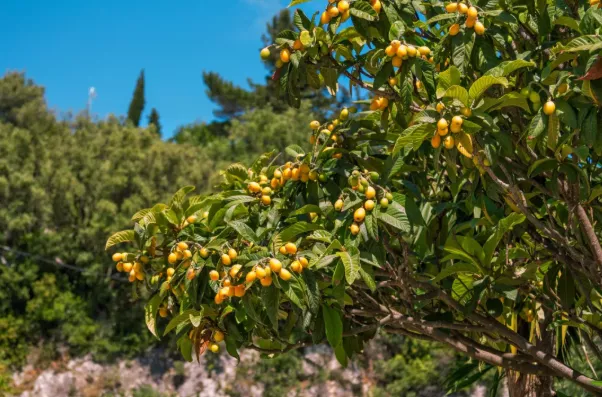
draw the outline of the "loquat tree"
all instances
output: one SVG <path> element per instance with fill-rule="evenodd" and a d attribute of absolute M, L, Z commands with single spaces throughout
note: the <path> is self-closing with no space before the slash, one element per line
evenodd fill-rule
<path fill-rule="evenodd" d="M 554 396 L 554 379 L 565 379 L 594 394 L 602 394 L 602 382 L 575 369 L 580 362 L 601 361 L 602 253 L 601 245 L 602 135 L 599 107 L 602 96 L 601 9 L 592 1 L 512 0 L 450 3 L 397 0 L 327 1 L 324 10 L 308 17 L 299 9 L 294 14 L 295 30 L 284 30 L 261 55 L 266 60 L 277 50 L 282 64 L 277 77 L 290 106 L 300 106 L 299 86 L 325 87 L 335 96 L 341 83 L 360 88 L 373 98 L 357 101 L 357 107 L 342 109 L 335 121 L 315 120 L 308 127 L 311 150 L 289 145 L 284 154 L 266 153 L 249 166 L 235 163 L 223 171 L 223 181 L 216 194 L 191 196 L 192 186 L 180 189 L 170 202 L 139 211 L 133 216 L 134 229 L 113 234 L 105 248 L 132 241 L 135 250 L 115 253 L 112 258 L 147 297 L 146 322 L 154 336 L 177 332 L 179 349 L 186 358 L 224 347 L 235 358 L 243 347 L 271 355 L 327 341 L 344 366 L 377 331 L 439 342 L 481 363 L 482 373 L 494 367 L 496 383 L 505 376 L 511 396 Z"/>

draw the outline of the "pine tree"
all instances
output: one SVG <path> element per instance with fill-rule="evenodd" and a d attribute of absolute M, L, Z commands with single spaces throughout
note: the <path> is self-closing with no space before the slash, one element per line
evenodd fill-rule
<path fill-rule="evenodd" d="M 158 111 L 154 108 L 152 108 L 149 116 L 148 117 L 148 125 L 150 126 L 151 124 L 155 126 L 157 134 L 161 136 L 161 131 L 162 127 L 160 123 L 160 117 Z"/>
<path fill-rule="evenodd" d="M 128 119 L 132 121 L 135 126 L 139 126 L 140 121 L 141 117 L 145 104 L 145 94 L 144 90 L 145 84 L 144 69 L 142 69 L 138 78 L 131 102 L 130 103 L 128 111 Z"/>

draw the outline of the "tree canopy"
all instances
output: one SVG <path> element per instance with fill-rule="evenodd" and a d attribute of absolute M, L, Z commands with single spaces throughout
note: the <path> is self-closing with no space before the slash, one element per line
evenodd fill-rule
<path fill-rule="evenodd" d="M 596 3 L 519 0 L 466 3 L 416 2 L 386 0 L 342 0 L 309 17 L 298 9 L 293 18 L 295 29 L 282 31 L 261 55 L 267 60 L 276 52 L 282 64 L 275 75 L 289 105 L 301 106 L 301 87 L 327 88 L 334 96 L 343 84 L 360 88 L 373 98 L 341 111 L 334 120 L 315 120 L 307 126 L 311 148 L 290 145 L 282 154 L 266 153 L 250 164 L 234 164 L 225 169 L 220 193 L 192 196 L 193 187 L 180 188 L 169 202 L 140 210 L 133 216 L 134 228 L 116 233 L 106 242 L 118 269 L 149 295 L 145 313 L 147 326 L 156 337 L 176 332 L 180 351 L 189 360 L 208 349 L 217 352 L 223 339 L 228 353 L 238 358 L 238 349 L 252 348 L 270 355 L 327 341 L 344 366 L 378 330 L 444 344 L 488 367 L 499 367 L 496 377 L 506 376 L 512 396 L 552 395 L 554 378 L 565 378 L 588 392 L 602 393 L 602 383 L 575 369 L 574 361 L 591 359 L 570 353 L 573 345 L 584 345 L 598 361 L 601 334 L 602 250 L 600 243 L 601 143 L 599 105 L 602 92 L 601 36 L 602 14 Z M 115 252 L 113 246 L 130 241 L 133 250 Z"/>

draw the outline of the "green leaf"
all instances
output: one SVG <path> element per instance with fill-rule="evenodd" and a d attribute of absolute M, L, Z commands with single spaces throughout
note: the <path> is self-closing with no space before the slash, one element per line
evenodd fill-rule
<path fill-rule="evenodd" d="M 315 278 L 314 272 L 310 271 L 303 271 L 302 276 L 306 287 L 308 304 L 309 308 L 312 313 L 317 313 L 319 309 L 321 298 L 321 296 L 318 284 Z"/>
<path fill-rule="evenodd" d="M 293 144 L 295 145 L 289 145 L 289 146 L 285 148 L 285 152 L 292 157 L 296 158 L 305 155 L 305 151 L 299 145 Z"/>
<path fill-rule="evenodd" d="M 553 25 L 559 25 L 568 27 L 580 33 L 580 29 L 578 21 L 573 18 L 566 16 L 561 16 L 554 20 Z"/>
<path fill-rule="evenodd" d="M 560 45 L 557 46 L 552 49 L 552 53 L 567 52 L 574 52 L 587 51 L 591 53 L 598 50 L 602 48 L 602 37 L 595 35 L 583 35 L 585 36 L 580 36 L 572 40 L 564 46 Z"/>
<path fill-rule="evenodd" d="M 434 133 L 435 129 L 434 125 L 428 124 L 416 124 L 403 131 L 396 141 L 395 145 L 392 152 L 393 155 L 397 154 L 401 150 L 407 147 L 416 150 L 420 147 L 422 143 L 426 138 Z"/>
<path fill-rule="evenodd" d="M 502 62 L 497 66 L 487 71 L 484 75 L 488 75 L 496 77 L 505 77 L 517 70 L 527 67 L 527 68 L 536 66 L 534 62 L 520 59 L 510 61 L 506 61 Z"/>
<path fill-rule="evenodd" d="M 463 302 L 468 301 L 468 293 L 472 290 L 474 281 L 473 276 L 469 274 L 459 274 L 457 278 L 453 281 L 452 288 L 452 297 L 456 300 Z"/>
<path fill-rule="evenodd" d="M 225 176 L 231 181 L 245 181 L 248 177 L 248 172 L 247 168 L 242 164 L 238 163 L 234 163 L 229 166 L 225 171 Z"/>
<path fill-rule="evenodd" d="M 575 300 L 575 285 L 573 279 L 569 271 L 563 271 L 558 280 L 558 297 L 560 298 L 562 305 L 565 310 L 568 310 L 572 307 Z"/>
<path fill-rule="evenodd" d="M 346 248 L 348 250 L 337 252 L 337 256 L 341 258 L 345 271 L 345 278 L 348 285 L 351 285 L 357 278 L 359 274 L 360 262 L 360 253 L 358 247 L 351 246 Z"/>
<path fill-rule="evenodd" d="M 262 288 L 262 299 L 265 309 L 266 313 L 272 324 L 274 330 L 278 330 L 278 312 L 280 300 L 280 290 L 275 287 L 277 286 L 273 285 L 269 287 Z"/>
<path fill-rule="evenodd" d="M 301 309 L 306 309 L 302 302 L 303 296 L 303 291 L 299 283 L 296 279 L 291 278 L 289 281 L 280 280 L 280 285 L 282 290 L 288 299 Z"/>
<path fill-rule="evenodd" d="M 125 242 L 131 242 L 135 240 L 135 234 L 134 230 L 125 230 L 116 233 L 111 236 L 107 241 L 105 246 L 105 250 L 115 245 Z"/>
<path fill-rule="evenodd" d="M 509 216 L 500 220 L 494 229 L 494 234 L 490 236 L 483 246 L 484 253 L 485 257 L 483 262 L 486 267 L 490 264 L 496 249 L 503 236 L 515 226 L 522 223 L 526 218 L 523 214 L 511 213 Z"/>
<path fill-rule="evenodd" d="M 550 150 L 555 150 L 557 145 L 560 132 L 560 126 L 559 117 L 554 113 L 548 117 L 548 122 L 547 124 L 548 128 L 547 145 Z"/>
<path fill-rule="evenodd" d="M 330 345 L 335 348 L 342 342 L 343 322 L 342 324 L 341 314 L 339 310 L 333 309 L 326 305 L 322 305 L 322 311 L 326 332 L 327 339 Z"/>
<path fill-rule="evenodd" d="M 254 231 L 244 222 L 240 221 L 232 221 L 227 224 L 234 229 L 238 234 L 246 240 L 256 243 L 258 242 L 258 238 Z"/>
<path fill-rule="evenodd" d="M 537 113 L 533 118 L 530 123 L 527 131 L 528 135 L 528 141 L 534 141 L 540 134 L 544 132 L 545 128 L 545 124 L 541 113 Z"/>
<path fill-rule="evenodd" d="M 372 274 L 364 269 L 363 265 L 362 267 L 359 268 L 359 273 L 361 277 L 364 282 L 372 292 L 376 292 L 376 283 Z"/>
<path fill-rule="evenodd" d="M 405 33 L 405 29 L 406 29 L 404 24 L 402 21 L 398 20 L 393 23 L 389 31 L 389 40 L 393 40 L 398 39 Z"/>
<path fill-rule="evenodd" d="M 157 292 L 153 297 L 149 299 L 149 300 L 145 306 L 144 310 L 145 314 L 145 320 L 147 327 L 152 334 L 158 339 L 160 339 L 157 334 L 156 327 L 156 320 L 157 312 L 162 301 L 162 296 Z"/>
<path fill-rule="evenodd" d="M 445 14 L 440 14 L 433 17 L 426 21 L 426 24 L 429 25 L 439 21 L 457 18 L 457 14 L 455 13 L 443 13 Z"/>
<path fill-rule="evenodd" d="M 146 208 L 148 209 L 144 209 L 140 210 L 133 215 L 131 219 L 131 221 L 135 222 L 138 221 L 143 218 L 148 214 L 152 212 L 152 208 Z"/>
<path fill-rule="evenodd" d="M 225 337 L 226 350 L 230 356 L 237 359 L 237 361 L 240 361 L 240 357 L 237 350 L 236 340 L 234 336 L 233 336 L 229 334 Z"/>
<path fill-rule="evenodd" d="M 337 360 L 341 365 L 344 368 L 346 368 L 348 364 L 348 360 L 347 355 L 345 351 L 343 343 L 339 343 L 334 349 L 335 356 Z"/>
<path fill-rule="evenodd" d="M 444 71 L 438 74 L 437 97 L 442 98 L 446 90 L 450 87 L 454 85 L 461 86 L 461 75 L 459 69 L 453 65 Z"/>
<path fill-rule="evenodd" d="M 510 92 L 497 99 L 493 101 L 488 109 L 480 107 L 479 106 L 479 110 L 483 111 L 487 111 L 491 112 L 505 107 L 510 107 L 512 106 L 519 107 L 526 111 L 530 111 L 529 105 L 526 97 L 518 92 Z"/>
<path fill-rule="evenodd" d="M 322 229 L 322 225 L 305 222 L 297 222 L 282 231 L 279 235 L 280 239 L 284 242 L 292 241 L 296 237 L 301 234 L 304 233 L 315 230 Z"/>
<path fill-rule="evenodd" d="M 463 273 L 480 274 L 480 269 L 472 263 L 463 262 L 459 262 L 445 267 L 435 278 L 431 280 L 434 284 L 449 276 L 453 274 Z"/>
<path fill-rule="evenodd" d="M 165 336 L 179 325 L 185 322 L 190 322 L 190 315 L 199 314 L 198 310 L 193 309 L 189 309 L 172 318 L 165 329 L 163 336 Z"/>
<path fill-rule="evenodd" d="M 376 89 L 380 88 L 389 78 L 389 77 L 393 75 L 393 67 L 392 62 L 385 62 L 384 64 L 377 74 L 376 74 L 373 85 L 373 88 Z"/>
<path fill-rule="evenodd" d="M 379 220 L 399 230 L 406 232 L 410 232 L 411 228 L 410 223 L 404 209 L 397 202 L 393 202 L 385 209 L 379 206 L 379 208 L 374 210 Z"/>
<path fill-rule="evenodd" d="M 290 4 L 287 6 L 288 8 L 311 1 L 312 0 L 292 0 Z"/>
<path fill-rule="evenodd" d="M 459 100 L 463 104 L 466 106 L 469 106 L 469 94 L 464 87 L 457 85 L 453 85 L 448 88 L 442 96 L 443 97 L 447 97 Z"/>
<path fill-rule="evenodd" d="M 369 212 L 366 216 L 364 221 L 369 237 L 374 240 L 377 241 L 379 240 L 377 219 L 374 213 L 373 212 Z"/>
<path fill-rule="evenodd" d="M 491 86 L 496 85 L 508 86 L 508 80 L 503 77 L 497 77 L 486 75 L 476 80 L 471 86 L 469 90 L 469 96 L 473 101 L 481 97 Z"/>
<path fill-rule="evenodd" d="M 554 170 L 558 167 L 558 161 L 554 158 L 544 158 L 537 160 L 531 164 L 528 170 L 528 176 L 533 177 L 538 175 L 544 172 Z"/>
<path fill-rule="evenodd" d="M 309 31 L 311 27 L 311 22 L 309 19 L 301 9 L 296 9 L 293 19 L 294 25 L 301 31 Z M 300 38 L 304 46 L 309 46 L 312 42 L 307 42 L 306 38 L 311 36 L 302 34 L 301 32 Z"/>
<path fill-rule="evenodd" d="M 183 202 L 186 195 L 194 190 L 196 188 L 193 186 L 185 186 L 177 191 L 172 198 L 169 206 L 172 207 L 176 206 L 179 208 L 181 208 Z"/>
<path fill-rule="evenodd" d="M 475 254 L 474 250 L 467 251 L 466 246 L 462 246 L 460 238 L 463 236 L 450 235 L 447 239 L 445 244 L 443 248 L 445 251 L 455 255 L 474 265 L 476 267 L 480 267 L 479 260 Z"/>
<path fill-rule="evenodd" d="M 378 17 L 375 10 L 373 9 L 369 3 L 361 1 L 356 1 L 351 3 L 351 7 L 349 10 L 350 14 L 356 17 L 369 21 L 375 21 Z"/>

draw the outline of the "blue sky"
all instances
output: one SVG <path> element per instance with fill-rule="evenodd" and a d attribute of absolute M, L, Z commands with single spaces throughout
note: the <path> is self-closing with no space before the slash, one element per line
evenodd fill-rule
<path fill-rule="evenodd" d="M 177 126 L 194 121 L 212 121 L 214 105 L 207 99 L 201 76 L 202 71 L 217 71 L 225 78 L 245 87 L 248 78 L 260 82 L 267 73 L 258 56 L 266 22 L 277 12 L 288 4 L 288 0 L 243 0 L 225 1 L 191 0 L 166 1 L 156 0 L 60 0 L 56 1 L 34 0 L 5 0 L 0 8 L 0 71 L 17 70 L 26 72 L 27 77 L 46 87 L 46 94 L 50 107 L 61 113 L 85 109 L 89 87 L 95 86 L 98 95 L 93 104 L 93 113 L 103 118 L 110 113 L 125 115 L 140 69 L 144 68 L 146 76 L 146 105 L 144 119 L 153 106 L 160 112 L 164 137 L 168 137 Z M 309 3 L 310 10 L 319 6 L 315 3 Z"/>

